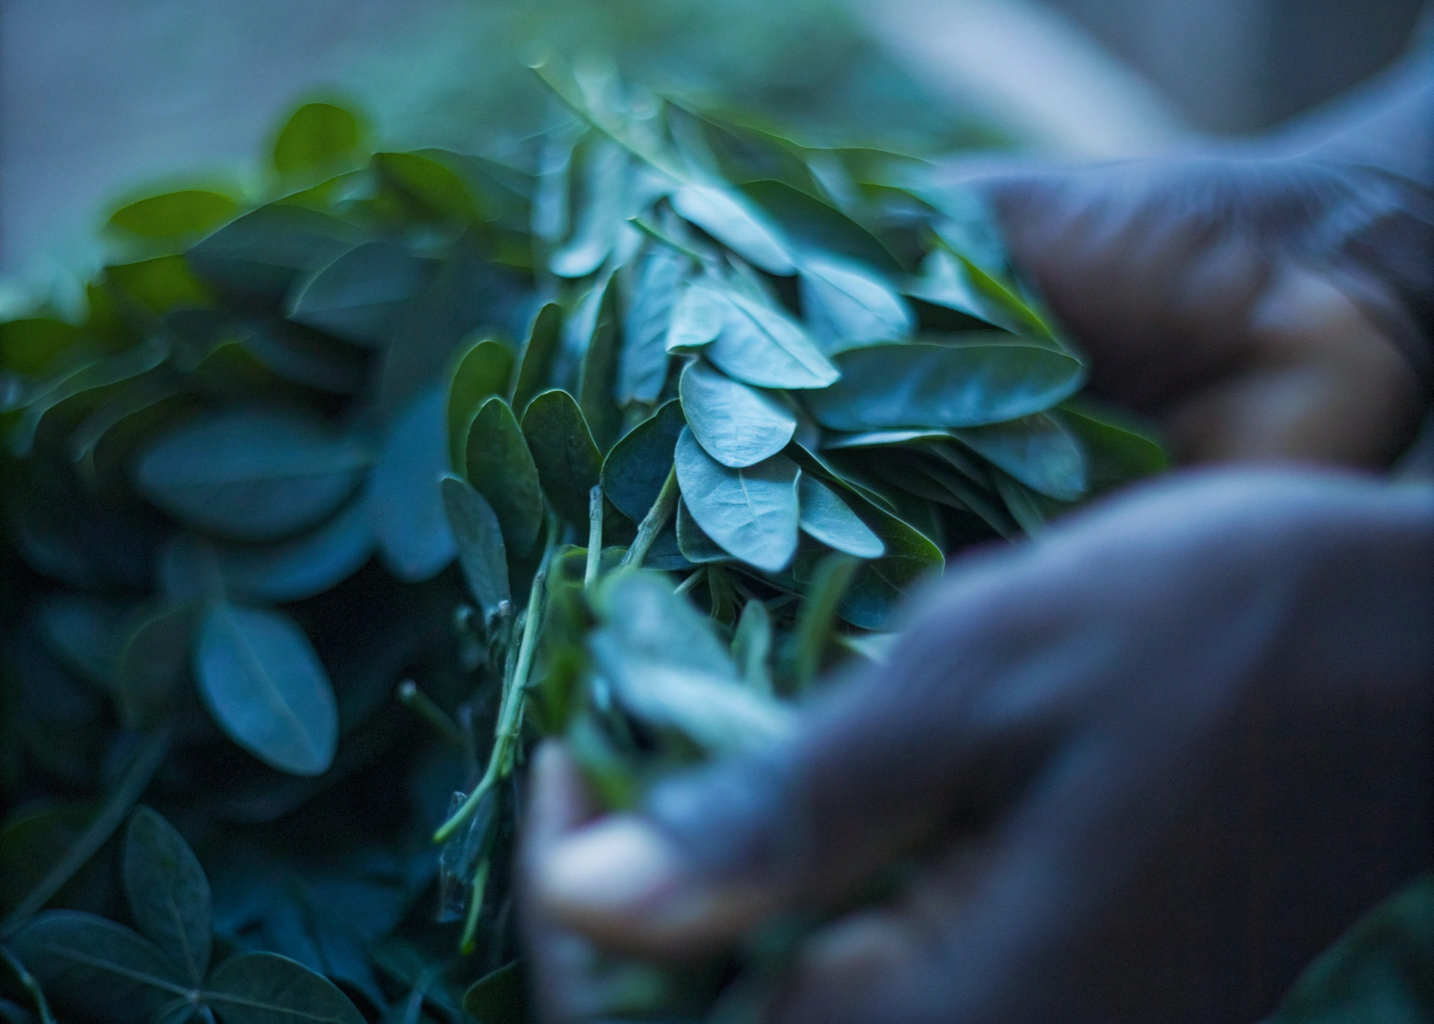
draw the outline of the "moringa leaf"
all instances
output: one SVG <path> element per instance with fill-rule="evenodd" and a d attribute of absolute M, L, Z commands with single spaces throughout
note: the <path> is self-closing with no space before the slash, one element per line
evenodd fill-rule
<path fill-rule="evenodd" d="M 1074 393 L 1084 381 L 1084 371 L 1078 359 L 1045 346 L 1014 341 L 964 342 L 955 345 L 924 342 L 880 345 L 845 351 L 836 357 L 842 378 L 826 389 L 807 394 L 807 406 L 820 424 L 831 429 L 855 432 L 908 428 L 956 428 L 998 423 L 1049 409 Z"/>
<path fill-rule="evenodd" d="M 697 281 L 683 289 L 675 302 L 664 344 L 668 353 L 687 353 L 706 345 L 716 339 L 721 332 L 727 302 L 723 295 L 708 284 Z"/>
<path fill-rule="evenodd" d="M 502 398 L 491 398 L 483 404 L 470 426 L 466 448 L 467 481 L 485 498 L 498 517 L 509 554 L 519 559 L 526 558 L 533 549 L 542 526 L 544 502 L 537 468 L 513 411 Z"/>
<path fill-rule="evenodd" d="M 386 566 L 401 580 L 415 582 L 431 578 L 452 562 L 457 550 L 445 516 L 439 480 L 450 471 L 443 392 L 435 390 L 422 397 L 396 421 L 368 480 L 367 502 L 380 555 Z"/>
<path fill-rule="evenodd" d="M 533 320 L 522 354 L 517 377 L 512 394 L 512 408 L 520 414 L 533 396 L 548 386 L 555 358 L 560 348 L 563 332 L 563 314 L 561 306 L 550 302 L 541 307 Z"/>
<path fill-rule="evenodd" d="M 758 692 L 770 695 L 773 691 L 770 664 L 772 644 L 772 628 L 770 615 L 763 601 L 752 599 L 744 605 L 732 642 L 732 655 L 744 682 Z"/>
<path fill-rule="evenodd" d="M 838 613 L 844 620 L 862 629 L 877 630 L 889 628 L 905 594 L 926 578 L 939 573 L 944 565 L 944 558 L 939 547 L 915 528 L 872 504 L 852 495 L 851 501 L 866 524 L 884 544 L 885 555 L 859 567 L 838 608 Z"/>
<path fill-rule="evenodd" d="M 591 133 L 588 143 L 580 144 L 574 156 L 582 163 L 584 195 L 579 207 L 576 226 L 571 239 L 549 257 L 549 268 L 555 275 L 565 278 L 581 278 L 597 272 L 612 251 L 627 203 L 630 155 L 624 148 L 599 133 Z"/>
<path fill-rule="evenodd" d="M 429 262 L 412 255 L 406 246 L 394 241 L 385 240 L 365 243 L 348 250 L 304 280 L 297 282 L 287 304 L 288 317 L 297 322 L 369 348 L 381 348 L 389 344 L 407 304 L 425 288 L 429 275 Z"/>
<path fill-rule="evenodd" d="M 320 422 L 308 417 L 261 407 L 215 412 L 190 421 L 161 437 L 140 456 L 136 472 L 136 486 L 145 497 L 176 517 L 203 530 L 244 540 L 271 540 L 296 533 L 333 512 L 355 489 L 369 460 L 367 454 L 354 442 L 334 437 Z"/>
<path fill-rule="evenodd" d="M 202 995 L 205 1003 L 215 1010 L 224 1024 L 364 1024 L 364 1019 L 348 998 L 332 982 L 289 958 L 266 952 L 240 953 L 219 965 L 208 978 Z"/>
<path fill-rule="evenodd" d="M 1147 427 L 1134 421 L 1130 416 L 1100 407 L 1083 398 L 1066 402 L 1051 415 L 1079 441 L 1086 456 L 1090 487 L 1094 492 L 1169 469 L 1169 458 L 1160 443 Z"/>
<path fill-rule="evenodd" d="M 230 196 L 208 190 L 186 189 L 149 197 L 126 205 L 115 211 L 109 219 L 107 226 L 142 238 L 173 239 L 199 236 L 211 231 L 234 216 L 238 208 L 237 202 Z"/>
<path fill-rule="evenodd" d="M 735 469 L 722 465 L 705 452 L 688 428 L 680 435 L 675 452 L 678 482 L 690 513 L 701 530 L 735 558 L 769 572 L 778 572 L 788 565 L 796 551 L 798 527 L 797 467 L 789 458 L 779 454 L 753 466 Z"/>
<path fill-rule="evenodd" d="M 634 522 L 640 522 L 654 503 L 673 464 L 673 451 L 685 424 L 680 402 L 674 399 L 661 406 L 654 415 L 636 426 L 613 447 L 604 461 L 601 481 L 605 497 L 620 511 Z"/>
<path fill-rule="evenodd" d="M 725 189 L 706 185 L 686 185 L 676 190 L 671 197 L 673 209 L 686 220 L 698 227 L 756 266 L 772 274 L 789 275 L 795 270 L 793 259 L 777 228 L 743 196 Z"/>
<path fill-rule="evenodd" d="M 627 306 L 618 376 L 617 401 L 624 406 L 632 402 L 655 403 L 659 397 L 666 381 L 669 363 L 667 341 L 675 324 L 675 310 L 680 283 L 689 271 L 692 261 L 664 246 L 650 246 L 638 269 Z"/>
<path fill-rule="evenodd" d="M 487 399 L 494 396 L 507 396 L 515 367 L 515 357 L 511 348 L 502 342 L 492 339 L 484 339 L 477 342 L 460 357 L 454 371 L 447 399 L 447 421 L 453 467 L 461 467 L 464 460 L 464 448 L 469 427 L 478 410 Z"/>
<path fill-rule="evenodd" d="M 307 637 L 291 618 L 273 610 L 241 607 L 221 602 L 211 607 L 203 620 L 193 668 L 202 698 L 220 727 L 240 746 L 275 769 L 301 776 L 317 776 L 330 768 L 339 739 L 337 707 L 328 675 Z"/>
<path fill-rule="evenodd" d="M 126 723 L 138 727 L 155 727 L 165 720 L 188 677 L 192 646 L 198 620 L 197 610 L 191 602 L 168 604 L 146 615 L 127 637 L 119 656 L 114 685 L 117 704 Z"/>
<path fill-rule="evenodd" d="M 835 382 L 841 373 L 822 352 L 798 322 L 771 306 L 735 289 L 722 294 L 724 302 L 722 327 L 717 339 L 704 349 L 707 358 L 731 377 L 759 387 L 799 389 L 824 388 Z"/>
<path fill-rule="evenodd" d="M 619 365 L 619 334 L 616 311 L 616 290 L 610 277 L 598 285 L 584 300 L 584 308 L 573 322 L 591 322 L 592 328 L 587 335 L 579 371 L 577 398 L 595 441 L 602 451 L 608 450 L 619 435 L 621 424 L 621 413 L 616 401 L 617 378 Z"/>
<path fill-rule="evenodd" d="M 243 303 L 279 307 L 299 277 L 318 271 L 364 240 L 354 227 L 336 218 L 296 206 L 272 205 L 261 207 L 231 222 L 187 251 L 184 258 L 197 276 L 218 288 L 222 294 Z"/>
<path fill-rule="evenodd" d="M 312 102 L 299 107 L 290 117 L 275 141 L 272 153 L 273 167 L 282 174 L 301 174 L 354 165 L 363 154 L 363 147 L 367 134 L 367 127 L 354 112 L 335 104 L 320 102 Z"/>
<path fill-rule="evenodd" d="M 442 480 L 442 491 L 450 527 L 457 542 L 459 561 L 470 591 L 486 619 L 490 619 L 511 601 L 507 554 L 498 518 L 490 505 L 472 486 L 458 477 L 449 475 Z"/>
<path fill-rule="evenodd" d="M 679 498 L 676 513 L 676 537 L 679 550 L 683 558 L 694 565 L 731 561 L 731 556 L 708 537 L 696 523 L 688 509 L 685 501 Z"/>
<path fill-rule="evenodd" d="M 958 440 L 1023 484 L 1047 496 L 1066 501 L 1076 500 L 1084 494 L 1088 485 L 1086 462 L 1080 443 L 1053 416 L 1035 414 L 1014 420 L 982 427 L 958 429 L 952 432 Z"/>
<path fill-rule="evenodd" d="M 588 526 L 590 490 L 601 480 L 602 459 L 577 402 L 565 391 L 554 389 L 538 395 L 529 404 L 523 418 L 522 428 L 544 492 L 556 512 L 568 522 L 580 528 Z"/>
<path fill-rule="evenodd" d="M 321 594 L 356 573 L 369 559 L 375 548 L 373 519 L 368 502 L 362 498 L 351 502 L 327 522 L 311 532 L 275 544 L 253 545 L 216 545 L 214 550 L 219 574 L 225 587 L 237 597 L 283 603 L 303 600 Z"/>
<path fill-rule="evenodd" d="M 910 336 L 914 326 L 914 317 L 896 292 L 873 273 L 855 263 L 814 256 L 803 259 L 800 270 L 801 301 L 812 335 L 817 338 L 826 352 L 833 353 L 848 348 L 888 341 L 898 341 Z"/>
<path fill-rule="evenodd" d="M 796 429 L 796 415 L 775 396 L 733 380 L 699 360 L 688 364 L 680 379 L 679 394 L 688 427 L 707 452 L 724 465 L 737 468 L 753 465 L 781 451 L 793 437 Z"/>
<path fill-rule="evenodd" d="M 187 843 L 164 818 L 150 808 L 141 806 L 132 814 L 125 836 L 122 870 L 125 892 L 131 912 L 140 932 L 168 955 L 193 986 L 201 984 L 209 966 L 212 932 L 212 899 L 207 876 Z"/>
<path fill-rule="evenodd" d="M 879 537 L 859 518 L 833 489 L 810 473 L 804 473 L 799 480 L 798 490 L 800 506 L 799 524 L 802 531 L 835 549 L 865 559 L 880 558 L 885 552 L 885 546 Z"/>

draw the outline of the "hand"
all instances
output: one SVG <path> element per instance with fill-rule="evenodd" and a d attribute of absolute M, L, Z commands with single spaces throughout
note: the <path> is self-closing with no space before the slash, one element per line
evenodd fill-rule
<path fill-rule="evenodd" d="M 551 1020 L 565 1020 L 583 959 L 558 955 L 578 932 L 610 948 L 667 957 L 723 947 L 758 921 L 786 910 L 833 908 L 896 865 L 918 865 L 894 900 L 838 919 L 810 941 L 771 1019 L 787 1024 L 1159 1020 L 1252 1022 L 1268 1012 L 1302 967 L 1364 911 L 1434 860 L 1434 630 L 1434 496 L 1426 489 L 1393 489 L 1349 477 L 1225 471 L 1160 482 L 1070 517 L 1038 541 L 957 562 L 886 665 L 836 685 L 803 715 L 797 737 L 779 747 L 666 783 L 651 793 L 643 812 L 591 820 L 577 777 L 559 752 L 547 751 L 537 774 L 523 856 L 531 951 Z"/>
<path fill-rule="evenodd" d="M 1430 337 L 1430 247 L 1434 242 L 1428 197 L 1390 174 L 1302 160 L 1192 159 L 1121 163 L 1066 172 L 1002 176 L 977 184 L 996 206 L 1015 260 L 1092 358 L 1094 390 L 1162 421 L 1180 462 L 1281 459 L 1369 466 L 1387 465 L 1408 444 L 1427 404 L 1434 339 Z"/>

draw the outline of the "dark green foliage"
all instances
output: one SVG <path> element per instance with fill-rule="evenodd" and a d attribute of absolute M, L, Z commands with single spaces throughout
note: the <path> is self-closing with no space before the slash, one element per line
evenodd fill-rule
<path fill-rule="evenodd" d="M 72 324 L 47 307 L 0 326 L 4 612 L 0 670 L 0 791 L 12 806 L 0 829 L 0 1009 L 41 1015 L 43 998 L 76 1020 L 243 1023 L 524 1020 L 511 885 L 521 765 L 539 735 L 565 736 L 604 801 L 626 806 L 667 770 L 786 733 L 792 697 L 845 657 L 880 659 L 894 608 L 960 546 L 1036 528 L 1085 495 L 1161 468 L 1160 448 L 1113 414 L 1072 400 L 1085 371 L 1012 279 L 978 204 L 931 189 L 907 161 L 865 150 L 817 150 L 550 64 L 540 70 L 569 110 L 496 160 L 447 152 L 373 152 L 363 118 L 330 103 L 304 105 L 277 135 L 266 192 L 243 201 L 198 188 L 127 204 L 108 225 L 125 250 L 90 286 L 88 316 Z M 694 981 L 618 965 L 614 1013 L 701 1006 L 709 993 Z"/>

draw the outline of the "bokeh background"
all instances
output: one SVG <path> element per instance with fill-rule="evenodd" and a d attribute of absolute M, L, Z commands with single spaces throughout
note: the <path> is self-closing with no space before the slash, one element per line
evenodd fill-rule
<path fill-rule="evenodd" d="M 875 143 L 929 154 L 966 147 L 1019 147 L 1055 158 L 1108 158 L 1150 152 L 1206 135 L 1258 133 L 1373 77 L 1410 48 L 1424 14 L 1421 0 L 823 0 L 175 0 L 6 0 L 0 6 L 0 314 L 43 293 L 62 303 L 97 259 L 93 230 L 116 203 L 159 181 L 241 178 L 279 117 L 299 99 L 335 92 L 361 101 L 388 142 L 496 152 L 540 121 L 545 96 L 523 65 L 540 47 L 613 56 L 628 76 L 681 92 L 702 94 L 819 139 Z"/>

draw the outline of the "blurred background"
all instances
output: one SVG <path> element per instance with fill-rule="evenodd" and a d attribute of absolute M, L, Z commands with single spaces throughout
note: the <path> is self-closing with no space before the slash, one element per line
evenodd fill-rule
<path fill-rule="evenodd" d="M 40 292 L 59 296 L 94 265 L 93 230 L 117 203 L 155 184 L 204 176 L 233 182 L 258 158 L 276 121 L 300 99 L 333 93 L 354 98 L 372 113 L 382 138 L 396 146 L 432 144 L 493 153 L 538 124 L 546 98 L 523 64 L 539 47 L 611 54 L 628 77 L 741 109 L 817 141 L 867 142 L 931 155 L 958 148 L 1020 148 L 1067 160 L 1111 158 L 1155 151 L 1209 135 L 1241 135 L 1268 129 L 1376 75 L 1409 48 L 1423 17 L 1424 0 L 780 0 L 229 0 L 200 4 L 182 0 L 2 0 L 0 18 L 0 313 Z"/>

